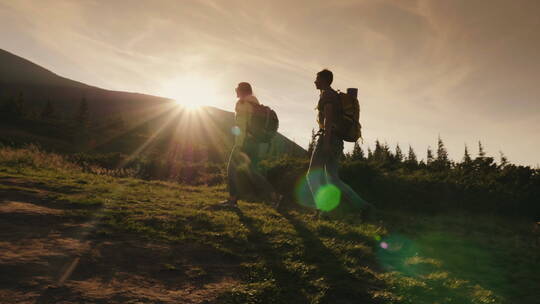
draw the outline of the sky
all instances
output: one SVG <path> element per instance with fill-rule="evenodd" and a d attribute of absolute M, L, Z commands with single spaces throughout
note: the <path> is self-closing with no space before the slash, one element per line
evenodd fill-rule
<path fill-rule="evenodd" d="M 420 158 L 425 158 L 427 146 L 436 148 L 438 136 L 443 139 L 452 159 L 461 160 L 465 144 L 474 155 L 480 140 L 489 155 L 498 159 L 501 150 L 513 163 L 538 166 L 540 160 L 540 1 L 504 0 L 375 0 L 363 1 L 333 0 L 245 1 L 227 0 L 175 1 L 171 0 L 135 1 L 0 0 L 0 48 L 30 60 L 64 77 L 107 89 L 137 92 L 180 99 L 179 102 L 215 106 L 232 112 L 235 102 L 234 88 L 239 81 L 251 82 L 259 100 L 275 109 L 280 118 L 280 132 L 306 148 L 315 123 L 315 108 L 319 94 L 313 83 L 316 73 L 323 68 L 333 70 L 335 89 L 358 88 L 365 149 L 377 139 L 393 148 L 398 143 L 405 152 L 410 144 Z"/>

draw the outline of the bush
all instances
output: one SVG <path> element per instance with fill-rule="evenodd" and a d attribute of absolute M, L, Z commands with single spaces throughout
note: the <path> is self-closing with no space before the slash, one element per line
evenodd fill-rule
<path fill-rule="evenodd" d="M 32 144 L 22 148 L 13 148 L 2 146 L 0 146 L 0 164 L 7 166 L 20 168 L 21 167 L 26 166 L 34 168 L 44 168 L 70 170 L 81 170 L 81 167 L 67 160 L 64 156 L 53 153 L 45 152 L 36 145 Z"/>
<path fill-rule="evenodd" d="M 540 170 L 527 167 L 510 165 L 500 168 L 490 166 L 480 169 L 467 170 L 455 165 L 444 170 L 432 170 L 428 167 L 419 166 L 414 169 L 399 167 L 382 166 L 377 162 L 362 160 L 360 161 L 344 161 L 340 170 L 341 178 L 370 203 L 379 208 L 392 208 L 417 212 L 442 213 L 457 211 L 514 216 L 523 216 L 535 219 L 540 219 Z M 280 160 L 266 161 L 261 164 L 269 180 L 277 190 L 295 202 L 295 190 L 306 174 L 309 164 L 308 159 L 297 159 L 285 158 Z"/>

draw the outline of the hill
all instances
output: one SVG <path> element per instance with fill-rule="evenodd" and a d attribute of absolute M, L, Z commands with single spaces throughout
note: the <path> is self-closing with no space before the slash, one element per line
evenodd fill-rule
<path fill-rule="evenodd" d="M 233 137 L 230 131 L 234 121 L 233 113 L 210 107 L 202 107 L 196 114 L 179 106 L 169 99 L 143 94 L 107 90 L 91 86 L 62 77 L 25 59 L 0 49 L 0 100 L 3 117 L 0 127 L 0 141 L 14 143 L 36 142 L 47 148 L 64 152 L 119 152 L 128 154 L 161 151 L 178 150 L 179 145 L 187 145 L 187 140 L 178 140 L 182 137 L 190 139 L 189 149 L 202 149 L 211 154 L 218 154 L 223 159 L 232 143 Z M 285 154 L 299 155 L 305 153 L 304 149 L 279 133 L 272 143 L 269 155 L 274 156 Z M 19 118 L 9 112 L 11 103 L 21 106 Z M 84 117 L 85 129 L 81 131 L 81 107 L 84 102 L 87 112 Z M 47 106 L 52 108 L 49 114 L 44 116 Z"/>

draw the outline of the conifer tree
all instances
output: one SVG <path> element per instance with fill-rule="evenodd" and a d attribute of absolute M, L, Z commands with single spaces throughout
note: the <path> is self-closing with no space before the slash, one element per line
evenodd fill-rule
<path fill-rule="evenodd" d="M 416 165 L 418 164 L 417 157 L 412 147 L 409 145 L 408 155 L 407 160 L 408 163 L 412 165 Z"/>
<path fill-rule="evenodd" d="M 399 145 L 399 142 L 396 146 L 395 153 L 395 159 L 399 162 L 401 163 L 402 162 L 404 157 L 403 156 L 402 150 L 401 149 Z"/>
<path fill-rule="evenodd" d="M 373 160 L 373 153 L 371 149 L 370 148 L 369 146 L 367 150 L 368 151 L 367 160 L 369 161 Z"/>
<path fill-rule="evenodd" d="M 346 152 L 348 153 L 344 153 L 344 160 L 347 161 L 351 161 L 352 159 L 352 153 L 350 152 Z"/>
<path fill-rule="evenodd" d="M 478 149 L 479 149 L 478 156 L 479 158 L 483 158 L 487 155 L 486 154 L 484 150 L 483 145 L 482 146 L 481 141 L 479 141 L 478 144 Z"/>
<path fill-rule="evenodd" d="M 22 92 L 19 92 L 19 94 L 17 98 L 11 98 L 7 104 L 5 108 L 6 108 L 6 113 L 10 115 L 14 118 L 21 118 L 25 116 L 25 112 L 24 97 Z"/>
<path fill-rule="evenodd" d="M 502 168 L 506 167 L 509 163 L 508 159 L 501 150 L 500 152 L 499 150 L 500 156 L 500 168 Z"/>
<path fill-rule="evenodd" d="M 80 102 L 76 117 L 75 117 L 77 121 L 80 125 L 84 126 L 88 123 L 89 115 L 89 111 L 87 102 L 85 97 L 83 97 Z"/>
<path fill-rule="evenodd" d="M 373 152 L 373 160 L 377 161 L 381 161 L 383 158 L 383 148 L 381 144 L 378 139 L 377 139 L 375 143 L 375 148 Z"/>
<path fill-rule="evenodd" d="M 463 160 L 462 162 L 465 164 L 469 164 L 472 163 L 472 159 L 468 151 L 468 148 L 466 144 L 465 147 L 465 148 Z"/>
<path fill-rule="evenodd" d="M 55 110 L 53 105 L 51 101 L 49 100 L 47 100 L 47 102 L 41 114 L 41 117 L 44 118 L 53 118 L 55 114 Z"/>
<path fill-rule="evenodd" d="M 449 160 L 447 151 L 444 145 L 443 141 L 439 135 L 438 140 L 437 154 L 436 163 L 438 168 L 439 166 L 439 169 L 449 168 L 450 166 L 450 162 Z"/>
<path fill-rule="evenodd" d="M 479 140 L 478 145 L 478 155 L 473 162 L 476 168 L 477 168 L 482 172 L 487 173 L 492 171 L 496 169 L 496 165 L 494 162 L 494 158 L 492 157 L 487 157 L 483 146 Z"/>
<path fill-rule="evenodd" d="M 433 164 L 432 163 L 434 162 L 434 158 L 433 153 L 431 147 L 428 146 L 427 151 L 426 163 L 428 166 Z"/>
<path fill-rule="evenodd" d="M 383 161 L 387 161 L 392 159 L 393 157 L 393 155 L 388 144 L 385 142 L 383 146 L 382 145 L 383 151 L 383 155 L 382 153 L 383 159 Z"/>
<path fill-rule="evenodd" d="M 355 161 L 356 160 L 363 160 L 365 157 L 364 153 L 358 142 L 355 142 L 351 156 L 351 160 Z"/>

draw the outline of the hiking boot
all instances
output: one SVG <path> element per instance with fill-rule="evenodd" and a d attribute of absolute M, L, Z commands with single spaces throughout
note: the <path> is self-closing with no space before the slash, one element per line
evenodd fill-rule
<path fill-rule="evenodd" d="M 280 194 L 276 194 L 271 203 L 271 204 L 275 209 L 279 209 L 283 204 L 284 200 L 284 196 Z"/>
<path fill-rule="evenodd" d="M 227 199 L 216 204 L 207 206 L 203 209 L 211 210 L 230 209 L 238 209 L 238 207 L 237 200 L 235 200 Z"/>
<path fill-rule="evenodd" d="M 218 202 L 218 206 L 220 206 L 226 208 L 238 208 L 237 200 L 235 199 L 228 199 L 223 201 L 219 203 Z"/>

